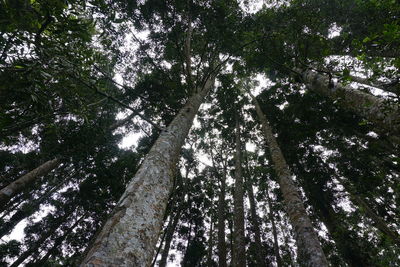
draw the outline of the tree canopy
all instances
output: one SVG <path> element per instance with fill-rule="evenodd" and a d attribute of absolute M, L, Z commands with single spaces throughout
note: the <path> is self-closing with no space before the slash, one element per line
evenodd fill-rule
<path fill-rule="evenodd" d="M 3 0 L 0 4 L 0 266 L 355 266 L 400 266 L 400 157 L 400 6 L 396 0 L 268 0 L 141 1 L 113 0 Z"/>

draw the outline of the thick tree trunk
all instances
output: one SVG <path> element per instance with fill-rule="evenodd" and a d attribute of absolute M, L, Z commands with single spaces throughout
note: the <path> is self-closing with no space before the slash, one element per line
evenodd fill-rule
<path fill-rule="evenodd" d="M 257 266 L 266 266 L 264 248 L 261 241 L 261 236 L 260 223 L 259 218 L 257 214 L 257 206 L 254 195 L 253 187 L 249 179 L 247 182 L 247 189 L 250 206 L 251 217 L 253 229 L 255 237 L 256 252 L 257 260 Z"/>
<path fill-rule="evenodd" d="M 57 167 L 62 162 L 57 158 L 55 158 L 46 162 L 40 166 L 24 175 L 2 189 L 0 191 L 0 206 L 3 211 L 3 207 L 12 197 L 21 192 L 29 185 L 35 182 L 38 178 L 47 174 Z"/>
<path fill-rule="evenodd" d="M 234 197 L 234 249 L 233 253 L 232 266 L 237 267 L 242 267 L 246 266 L 245 236 L 244 223 L 244 205 L 243 200 L 244 192 L 242 169 L 242 157 L 241 152 L 240 131 L 240 127 L 238 117 L 236 119 L 236 129 L 235 140 L 236 144 L 235 167 L 235 174 Z"/>
<path fill-rule="evenodd" d="M 169 195 L 173 185 L 174 172 L 181 148 L 192 124 L 194 118 L 200 106 L 213 83 L 213 79 L 209 79 L 200 92 L 192 96 L 164 132 L 162 132 L 146 157 L 137 173 L 128 185 L 126 190 L 114 210 L 111 216 L 105 224 L 85 258 L 81 266 L 146 266 L 150 265 L 160 230 Z"/>
<path fill-rule="evenodd" d="M 395 143 L 400 143 L 400 108 L 398 104 L 388 101 L 352 88 L 348 86 L 345 86 L 340 83 L 333 84 L 333 81 L 330 81 L 329 78 L 312 70 L 296 70 L 301 73 L 301 76 L 308 88 L 322 95 L 330 98 L 333 100 L 338 100 L 340 105 L 344 108 L 350 110 L 372 122 L 381 129 L 380 131 L 388 134 Z"/>
<path fill-rule="evenodd" d="M 161 267 L 165 267 L 167 264 L 168 257 L 170 248 L 173 238 L 174 233 L 177 225 L 179 221 L 181 213 L 181 209 L 179 207 L 178 210 L 174 217 L 172 221 L 168 224 L 166 232 L 165 243 L 162 254 L 161 255 L 161 259 L 158 266 Z"/>
<path fill-rule="evenodd" d="M 224 172 L 220 180 L 220 188 L 218 200 L 218 254 L 218 258 L 219 258 L 218 262 L 220 267 L 225 267 L 227 266 L 226 255 L 226 251 L 225 230 L 225 201 L 226 179 L 226 167 L 224 167 Z"/>
<path fill-rule="evenodd" d="M 278 177 L 278 182 L 283 195 L 288 215 L 292 224 L 296 239 L 298 250 L 299 260 L 302 265 L 307 266 L 318 267 L 329 266 L 320 243 L 305 209 L 303 202 L 294 183 L 288 166 L 284 157 L 272 132 L 272 130 L 255 97 L 252 96 L 256 111 L 259 117 L 268 147 L 270 151 L 274 169 Z"/>
<path fill-rule="evenodd" d="M 283 267 L 279 249 L 279 245 L 278 241 L 276 224 L 275 223 L 274 214 L 272 208 L 271 200 L 269 195 L 268 188 L 266 193 L 267 197 L 267 202 L 269 211 L 268 214 L 272 226 L 272 230 L 274 242 L 274 252 L 276 260 L 277 266 L 279 267 Z"/>

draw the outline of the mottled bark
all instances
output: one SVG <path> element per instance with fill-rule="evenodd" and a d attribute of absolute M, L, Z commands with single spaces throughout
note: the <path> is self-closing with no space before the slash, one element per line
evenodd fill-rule
<path fill-rule="evenodd" d="M 277 236 L 277 231 L 274 214 L 272 209 L 272 205 L 268 190 L 267 190 L 266 196 L 267 194 L 267 202 L 269 211 L 268 214 L 272 226 L 272 230 L 274 242 L 274 252 L 276 260 L 277 266 L 279 267 L 283 267 L 279 249 L 278 237 Z"/>
<path fill-rule="evenodd" d="M 167 228 L 166 232 L 165 243 L 162 254 L 161 253 L 161 258 L 158 266 L 160 267 L 164 267 L 167 265 L 167 261 L 171 244 L 173 239 L 173 237 L 175 230 L 180 218 L 181 213 L 181 209 L 178 209 L 177 213 L 175 215 L 168 225 Z"/>
<path fill-rule="evenodd" d="M 398 104 L 390 101 L 379 98 L 356 89 L 354 89 L 349 86 L 345 86 L 340 83 L 332 83 L 326 75 L 320 74 L 312 70 L 295 70 L 301 73 L 301 76 L 308 88 L 322 95 L 338 101 L 339 104 L 344 108 L 352 111 L 358 115 L 372 122 L 379 128 L 378 131 L 390 135 L 395 143 L 400 143 L 400 108 Z"/>
<path fill-rule="evenodd" d="M 3 207 L 12 197 L 21 192 L 29 185 L 35 182 L 39 178 L 47 174 L 57 167 L 62 162 L 57 158 L 55 158 L 46 162 L 33 170 L 24 175 L 0 190 L 0 206 L 2 210 Z"/>
<path fill-rule="evenodd" d="M 194 118 L 200 106 L 213 83 L 213 79 L 209 79 L 200 92 L 192 96 L 170 124 L 160 135 L 147 155 L 138 171 L 129 184 L 110 217 L 103 227 L 85 258 L 80 266 L 146 266 L 150 265 L 162 223 L 169 195 L 173 185 L 174 172 L 181 148 L 192 124 Z"/>
<path fill-rule="evenodd" d="M 252 96 L 256 111 L 262 126 L 263 131 L 271 156 L 273 164 L 273 167 L 278 177 L 278 182 L 284 198 L 287 213 L 290 219 L 295 235 L 298 251 L 299 260 L 302 265 L 307 266 L 317 267 L 329 266 L 320 243 L 305 209 L 303 202 L 297 188 L 292 179 L 292 175 L 270 126 L 255 97 Z"/>
<path fill-rule="evenodd" d="M 248 198 L 249 199 L 251 216 L 252 226 L 254 232 L 255 240 L 256 252 L 257 266 L 266 266 L 265 255 L 264 248 L 261 241 L 261 237 L 260 222 L 259 218 L 257 214 L 257 206 L 254 195 L 253 187 L 249 179 L 247 182 L 247 186 Z"/>
<path fill-rule="evenodd" d="M 237 267 L 242 267 L 246 266 L 245 236 L 244 223 L 244 205 L 243 200 L 244 192 L 243 180 L 241 147 L 240 134 L 240 127 L 238 118 L 236 118 L 236 126 L 235 141 L 236 145 L 235 164 L 235 174 L 234 197 L 234 248 L 232 262 L 232 266 Z"/>
<path fill-rule="evenodd" d="M 225 230 L 225 201 L 226 179 L 226 167 L 224 167 L 224 172 L 220 180 L 220 189 L 218 199 L 218 246 L 218 258 L 219 258 L 218 262 L 220 267 L 225 267 L 227 266 L 226 255 L 226 251 Z"/>

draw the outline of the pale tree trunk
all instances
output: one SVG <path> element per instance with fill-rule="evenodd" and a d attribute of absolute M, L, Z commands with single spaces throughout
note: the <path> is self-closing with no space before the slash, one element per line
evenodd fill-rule
<path fill-rule="evenodd" d="M 274 252 L 276 260 L 277 266 L 279 267 L 283 267 L 279 249 L 279 245 L 278 241 L 276 224 L 275 223 L 274 214 L 272 209 L 272 205 L 268 190 L 268 187 L 267 189 L 267 193 L 266 191 L 268 208 L 269 210 L 268 215 L 272 226 L 272 230 L 274 242 Z"/>
<path fill-rule="evenodd" d="M 257 266 L 266 266 L 264 248 L 261 241 L 261 236 L 260 223 L 259 218 L 257 214 L 257 206 L 254 195 L 253 187 L 250 181 L 250 177 L 249 177 L 247 182 L 247 186 L 248 198 L 249 199 L 251 216 L 252 224 L 255 237 L 256 252 L 257 262 Z"/>
<path fill-rule="evenodd" d="M 269 148 L 275 172 L 276 172 L 285 203 L 287 212 L 291 222 L 297 243 L 299 259 L 300 263 L 305 266 L 319 267 L 328 266 L 328 263 L 312 224 L 309 218 L 297 188 L 292 179 L 292 175 L 270 126 L 255 97 L 252 96 L 256 111 L 260 120 L 268 148 Z"/>
<path fill-rule="evenodd" d="M 170 124 L 160 135 L 147 155 L 138 171 L 126 188 L 126 190 L 88 252 L 81 266 L 147 266 L 151 264 L 155 247 L 157 242 L 170 192 L 173 186 L 173 180 L 176 164 L 179 158 L 181 148 L 192 124 L 194 118 L 203 100 L 213 84 L 213 78 L 208 80 L 200 92 L 192 96 Z"/>
<path fill-rule="evenodd" d="M 165 241 L 165 243 L 162 254 L 161 259 L 158 266 L 160 267 L 164 267 L 167 265 L 167 261 L 171 244 L 173 239 L 173 235 L 175 231 L 177 225 L 179 221 L 181 213 L 181 209 L 179 208 L 178 207 L 178 211 L 170 222 L 167 227 Z"/>
<path fill-rule="evenodd" d="M 219 266 L 221 267 L 225 267 L 227 266 L 226 257 L 226 251 L 225 230 L 225 201 L 226 179 L 226 168 L 224 165 L 224 172 L 220 180 L 220 188 L 218 200 L 218 248 Z"/>
<path fill-rule="evenodd" d="M 312 70 L 306 70 L 304 71 L 297 69 L 308 88 L 322 95 L 338 101 L 341 106 L 346 109 L 352 111 L 358 115 L 372 122 L 381 129 L 380 131 L 388 134 L 395 143 L 400 143 L 400 108 L 398 104 L 390 101 L 385 100 L 350 87 L 342 85 L 341 83 L 332 83 L 326 75 L 320 74 Z"/>
<path fill-rule="evenodd" d="M 245 236 L 244 223 L 244 206 L 243 199 L 244 193 L 242 169 L 242 158 L 241 151 L 240 132 L 240 128 L 238 116 L 236 118 L 236 126 L 235 141 L 236 145 L 235 166 L 235 173 L 234 196 L 234 225 L 234 249 L 233 253 L 232 266 L 237 267 L 242 267 L 246 266 Z"/>
<path fill-rule="evenodd" d="M 38 167 L 19 178 L 2 189 L 0 191 L 0 209 L 4 209 L 1 206 L 3 206 L 8 203 L 8 202 L 12 197 L 21 192 L 29 185 L 33 183 L 40 177 L 45 175 L 49 173 L 54 169 L 61 163 L 60 159 L 56 158 L 46 162 Z"/>

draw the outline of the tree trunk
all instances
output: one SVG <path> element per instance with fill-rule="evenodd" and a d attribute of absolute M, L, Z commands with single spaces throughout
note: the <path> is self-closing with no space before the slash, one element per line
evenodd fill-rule
<path fill-rule="evenodd" d="M 212 253 L 213 249 L 213 225 L 214 223 L 211 215 L 211 220 L 210 224 L 209 235 L 208 253 L 207 258 L 207 264 L 209 267 L 213 267 Z"/>
<path fill-rule="evenodd" d="M 235 141 L 236 145 L 235 166 L 235 174 L 234 197 L 234 249 L 233 253 L 232 266 L 237 267 L 242 267 L 246 266 L 245 236 L 244 223 L 244 209 L 243 196 L 244 194 L 242 168 L 242 161 L 240 135 L 240 131 L 239 120 L 236 116 L 236 128 Z"/>
<path fill-rule="evenodd" d="M 274 241 L 274 252 L 276 260 L 277 266 L 279 267 L 283 267 L 282 262 L 279 250 L 279 245 L 277 235 L 277 230 L 275 222 L 274 215 L 272 208 L 271 200 L 269 195 L 268 188 L 266 193 L 267 197 L 267 202 L 269 211 L 268 215 L 271 222 L 272 228 L 273 237 Z"/>
<path fill-rule="evenodd" d="M 383 132 L 389 135 L 395 143 L 400 143 L 400 108 L 398 104 L 388 101 L 352 88 L 348 86 L 345 86 L 340 83 L 333 84 L 326 75 L 319 74 L 311 70 L 295 70 L 301 73 L 301 76 L 308 88 L 322 95 L 330 98 L 333 100 L 339 100 L 339 104 L 344 108 L 352 111 L 358 115 L 374 123 L 376 126 L 381 128 Z"/>
<path fill-rule="evenodd" d="M 0 190 L 0 206 L 2 210 L 5 205 L 11 198 L 25 189 L 29 185 L 35 182 L 37 178 L 38 178 L 47 174 L 57 167 L 62 162 L 57 158 L 55 158 L 46 162 L 40 166 L 31 171 L 19 178 L 15 181 Z"/>
<path fill-rule="evenodd" d="M 150 265 L 161 227 L 169 195 L 173 185 L 173 180 L 176 164 L 179 158 L 181 148 L 192 124 L 194 118 L 203 100 L 213 84 L 213 78 L 208 80 L 200 92 L 192 96 L 164 132 L 162 132 L 144 160 L 135 176 L 128 185 L 125 191 L 108 220 L 103 227 L 85 258 L 80 266 L 146 266 Z"/>
<path fill-rule="evenodd" d="M 218 200 L 218 250 L 219 266 L 222 267 L 227 267 L 226 256 L 226 252 L 225 231 L 225 201 L 226 179 L 226 168 L 224 165 L 224 172 L 220 180 L 221 185 L 220 186 L 220 190 Z"/>
<path fill-rule="evenodd" d="M 274 169 L 278 177 L 278 182 L 283 195 L 288 215 L 292 224 L 296 239 L 298 249 L 299 261 L 305 266 L 319 267 L 328 266 L 328 263 L 312 224 L 308 216 L 299 193 L 293 181 L 289 168 L 277 142 L 272 132 L 272 130 L 255 97 L 252 96 L 256 111 L 261 122 L 267 145 L 270 151 Z"/>
<path fill-rule="evenodd" d="M 161 259 L 158 266 L 160 267 L 164 267 L 167 265 L 167 261 L 171 244 L 173 239 L 173 235 L 180 218 L 181 210 L 179 207 L 178 210 L 174 217 L 172 221 L 168 224 L 166 232 L 165 243 L 162 254 Z"/>
<path fill-rule="evenodd" d="M 26 260 L 31 254 L 36 252 L 49 237 L 53 235 L 56 230 L 62 225 L 69 216 L 73 213 L 74 209 L 72 209 L 60 217 L 56 219 L 56 221 L 52 223 L 49 230 L 42 234 L 38 240 L 30 247 L 18 257 L 18 259 L 9 266 L 11 267 L 16 267 L 18 266 Z"/>
<path fill-rule="evenodd" d="M 257 262 L 257 266 L 266 266 L 264 248 L 261 241 L 261 237 L 260 224 L 259 218 L 257 214 L 257 206 L 254 195 L 253 188 L 253 187 L 250 181 L 250 176 L 247 181 L 247 189 L 250 206 L 251 217 L 253 229 L 255 237 L 256 252 Z"/>

